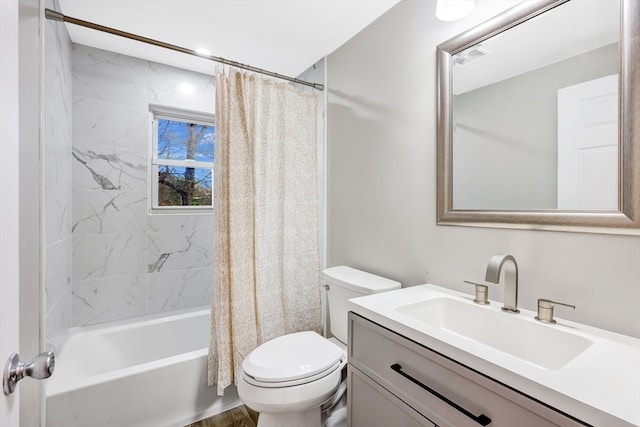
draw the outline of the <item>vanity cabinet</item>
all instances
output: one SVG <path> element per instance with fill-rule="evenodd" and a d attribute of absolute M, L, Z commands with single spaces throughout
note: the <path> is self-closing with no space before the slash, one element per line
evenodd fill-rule
<path fill-rule="evenodd" d="M 351 418 L 351 426 L 391 426 L 414 427 L 438 427 L 433 423 L 357 369 L 349 367 L 348 372 L 349 408 L 351 414 L 357 414 L 357 418 Z"/>
<path fill-rule="evenodd" d="M 364 318 L 351 312 L 349 316 L 349 372 L 348 381 L 349 423 L 350 427 L 428 426 L 450 427 L 448 426 L 473 427 L 487 425 L 494 427 L 508 427 L 583 426 L 588 425 L 494 380 Z M 389 422 L 389 416 L 393 416 L 395 421 Z"/>

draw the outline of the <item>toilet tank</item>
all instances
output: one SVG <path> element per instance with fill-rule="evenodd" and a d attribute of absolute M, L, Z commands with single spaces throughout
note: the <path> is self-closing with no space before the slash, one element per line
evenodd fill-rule
<path fill-rule="evenodd" d="M 326 328 L 328 335 L 332 335 L 346 345 L 347 343 L 347 329 L 348 317 L 347 300 L 353 298 L 401 288 L 401 283 L 383 277 L 345 266 L 337 266 L 323 270 L 322 275 L 322 281 L 325 286 L 327 298 L 327 323 Z"/>

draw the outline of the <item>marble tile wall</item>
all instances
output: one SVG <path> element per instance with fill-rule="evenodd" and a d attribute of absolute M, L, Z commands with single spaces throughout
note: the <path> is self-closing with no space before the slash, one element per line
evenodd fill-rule
<path fill-rule="evenodd" d="M 179 69 L 81 45 L 74 45 L 72 56 L 73 94 L 73 144 L 70 157 L 72 164 L 72 271 L 71 306 L 73 325 L 80 326 L 155 313 L 209 305 L 212 282 L 212 243 L 213 223 L 211 214 L 150 214 L 148 201 L 149 105 L 154 104 L 204 112 L 215 113 L 215 89 L 213 77 Z"/>
<path fill-rule="evenodd" d="M 45 20 L 44 25 L 43 98 L 43 121 L 42 144 L 44 152 L 42 167 L 44 178 L 44 233 L 43 240 L 44 252 L 43 261 L 45 298 L 44 305 L 44 331 L 45 349 L 59 352 L 65 333 L 72 324 L 72 284 L 71 280 L 72 264 L 72 234 L 71 230 L 72 192 L 71 186 L 72 146 L 72 98 L 71 55 L 72 45 L 65 26 L 55 22 Z M 47 0 L 46 7 L 59 10 L 57 1 Z"/>

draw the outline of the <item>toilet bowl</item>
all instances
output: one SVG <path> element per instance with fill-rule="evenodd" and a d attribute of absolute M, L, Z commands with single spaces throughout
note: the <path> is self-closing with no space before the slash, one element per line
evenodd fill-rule
<path fill-rule="evenodd" d="M 245 405 L 260 413 L 257 427 L 316 427 L 320 427 L 322 407 L 340 398 L 340 394 L 345 389 L 343 372 L 347 362 L 347 299 L 400 288 L 400 283 L 348 267 L 341 266 L 327 269 L 322 272 L 323 285 L 327 292 L 329 318 L 326 330 L 330 330 L 334 337 L 326 338 L 312 331 L 299 332 L 281 336 L 264 343 L 252 351 L 243 362 L 243 371 L 238 381 L 238 395 Z"/>

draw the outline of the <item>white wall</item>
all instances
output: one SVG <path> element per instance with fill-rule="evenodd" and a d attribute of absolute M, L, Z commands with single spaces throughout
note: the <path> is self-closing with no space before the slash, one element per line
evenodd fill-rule
<path fill-rule="evenodd" d="M 73 161 L 72 228 L 73 232 L 72 293 L 73 325 L 85 325 L 149 314 L 209 305 L 212 285 L 212 245 L 213 223 L 212 214 L 150 214 L 148 209 L 149 103 L 209 113 L 215 113 L 214 77 L 75 44 L 72 55 L 73 89 Z"/>
<path fill-rule="evenodd" d="M 483 281 L 488 259 L 495 253 L 510 253 L 517 259 L 520 273 L 520 306 L 535 311 L 537 298 L 549 298 L 577 305 L 576 311 L 557 309 L 557 316 L 630 335 L 640 337 L 637 309 L 640 304 L 640 237 L 442 226 L 435 225 L 436 176 L 435 167 L 436 143 L 436 45 L 487 19 L 517 2 L 489 1 L 477 2 L 474 12 L 463 20 L 451 23 L 437 21 L 434 16 L 435 1 L 404 0 L 327 58 L 328 92 L 328 237 L 328 266 L 346 264 L 399 280 L 406 286 L 429 282 L 472 293 L 463 280 Z M 502 300 L 502 284 L 489 289 L 491 299 Z"/>

